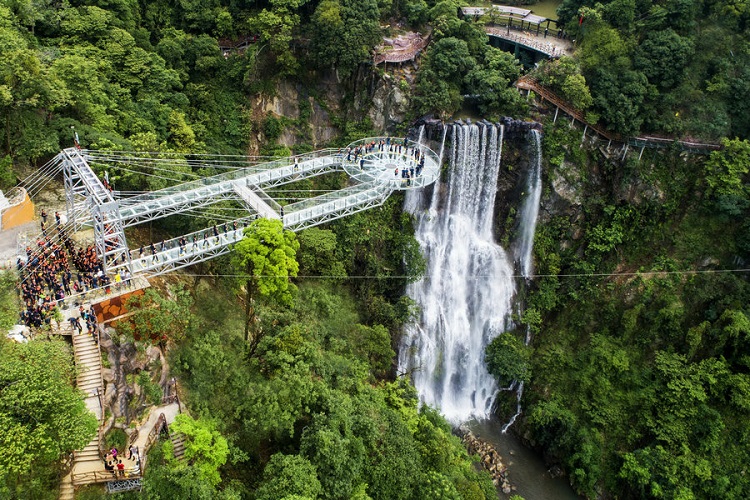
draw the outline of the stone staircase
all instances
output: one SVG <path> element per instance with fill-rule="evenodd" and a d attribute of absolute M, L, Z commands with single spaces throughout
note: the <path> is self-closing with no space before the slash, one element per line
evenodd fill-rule
<path fill-rule="evenodd" d="M 99 447 L 102 415 L 100 398 L 103 390 L 101 356 L 99 345 L 94 340 L 91 335 L 85 332 L 80 334 L 76 331 L 72 331 L 73 348 L 77 373 L 76 386 L 86 394 L 86 406 L 96 416 L 100 423 L 99 433 L 82 449 L 74 452 L 71 473 L 64 478 L 61 484 L 59 496 L 60 500 L 72 500 L 74 496 L 74 487 L 100 481 L 99 477 L 103 472 L 103 463 Z M 70 311 L 65 316 L 78 313 L 76 311 Z"/>
<path fill-rule="evenodd" d="M 59 494 L 59 500 L 74 500 L 74 487 L 72 481 L 72 477 L 69 473 L 63 480 L 60 487 Z"/>
<path fill-rule="evenodd" d="M 78 373 L 76 383 L 78 388 L 85 392 L 87 396 L 87 406 L 89 397 L 94 396 L 96 405 L 95 408 L 89 408 L 101 418 L 99 403 L 97 396 L 98 392 L 102 390 L 103 385 L 102 380 L 101 352 L 99 346 L 87 332 L 81 334 L 76 334 L 72 336 L 76 365 L 78 369 Z"/>

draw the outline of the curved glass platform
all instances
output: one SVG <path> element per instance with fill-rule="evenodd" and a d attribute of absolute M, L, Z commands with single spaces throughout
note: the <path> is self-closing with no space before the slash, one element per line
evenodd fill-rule
<path fill-rule="evenodd" d="M 382 137 L 371 137 L 352 142 L 342 153 L 342 165 L 347 174 L 360 182 L 367 183 L 376 182 L 394 190 L 403 190 L 420 188 L 431 184 L 437 180 L 440 173 L 440 164 L 438 155 L 428 147 L 415 141 Z"/>

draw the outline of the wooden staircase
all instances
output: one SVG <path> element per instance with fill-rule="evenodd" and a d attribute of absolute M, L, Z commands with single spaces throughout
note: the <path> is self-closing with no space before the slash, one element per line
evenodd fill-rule
<path fill-rule="evenodd" d="M 170 439 L 173 445 L 173 453 L 175 458 L 179 460 L 183 460 L 185 449 L 185 436 L 181 433 L 176 433 L 170 432 Z"/>

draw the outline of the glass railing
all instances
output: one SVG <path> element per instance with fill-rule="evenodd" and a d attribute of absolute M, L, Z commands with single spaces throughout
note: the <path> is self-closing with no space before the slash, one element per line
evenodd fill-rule
<path fill-rule="evenodd" d="M 302 170 L 305 162 L 322 157 L 337 157 L 338 149 L 329 148 L 300 155 L 292 156 L 248 167 L 241 168 L 213 176 L 203 178 L 132 197 L 127 200 L 129 205 L 146 202 L 179 194 L 228 181 L 236 180 L 256 175 L 262 182 L 273 179 L 269 171 L 283 167 L 293 166 L 296 158 Z M 268 173 L 267 177 L 262 174 Z"/>
<path fill-rule="evenodd" d="M 352 177 L 361 182 L 370 182 L 375 181 L 389 185 L 391 189 L 410 189 L 423 187 L 431 184 L 437 180 L 440 174 L 440 163 L 439 156 L 429 147 L 416 141 L 385 137 L 369 137 L 351 143 L 344 152 L 342 158 L 345 171 Z M 419 151 L 420 158 L 424 157 L 424 163 L 417 161 L 414 154 L 415 150 Z"/>
<path fill-rule="evenodd" d="M 283 220 L 285 227 L 291 227 L 321 216 L 332 214 L 379 199 L 383 200 L 391 194 L 392 190 L 387 186 L 377 182 L 371 182 L 350 187 L 342 190 L 301 201 L 284 207 L 285 213 Z"/>

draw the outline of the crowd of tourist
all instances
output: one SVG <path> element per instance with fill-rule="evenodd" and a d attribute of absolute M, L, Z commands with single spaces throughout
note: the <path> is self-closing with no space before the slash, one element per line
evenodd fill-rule
<path fill-rule="evenodd" d="M 122 477 L 128 475 L 135 475 L 140 474 L 141 462 L 140 457 L 140 453 L 137 447 L 130 446 L 125 455 L 125 459 L 134 463 L 132 466 L 127 469 L 125 464 L 121 455 L 118 458 L 118 451 L 116 447 L 113 447 L 103 458 L 105 470 L 109 471 L 116 477 Z"/>
<path fill-rule="evenodd" d="M 403 141 L 386 138 L 379 141 L 373 141 L 353 148 L 349 147 L 346 150 L 346 160 L 349 162 L 354 161 L 355 163 L 359 160 L 360 168 L 364 169 L 365 165 L 365 156 L 374 152 L 386 152 L 406 156 L 410 161 L 409 165 L 404 165 L 400 170 L 397 166 L 393 174 L 397 177 L 400 172 L 402 180 L 408 185 L 411 185 L 411 179 L 421 176 L 425 163 L 425 153 L 418 147 L 409 148 L 406 137 Z"/>
<path fill-rule="evenodd" d="M 20 291 L 24 306 L 21 315 L 21 320 L 26 326 L 39 328 L 50 324 L 56 307 L 65 308 L 66 298 L 96 288 L 109 286 L 109 277 L 104 273 L 102 264 L 93 246 L 83 248 L 77 247 L 71 239 L 56 212 L 56 237 L 51 236 L 49 228 L 44 230 L 42 236 L 36 243 L 36 247 L 26 247 L 26 262 L 19 257 L 17 264 L 20 277 Z M 71 326 L 82 332 L 84 326 L 93 334 L 96 324 L 90 313 L 84 313 L 71 322 Z M 47 214 L 41 210 L 42 227 L 45 227 Z"/>

